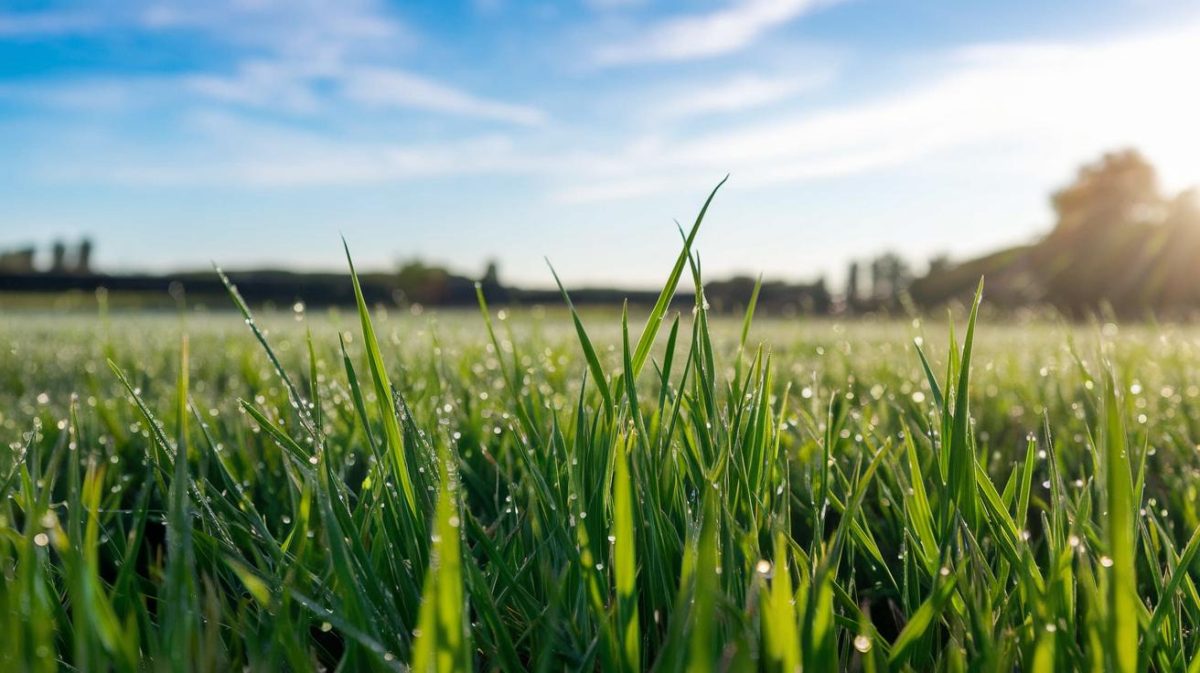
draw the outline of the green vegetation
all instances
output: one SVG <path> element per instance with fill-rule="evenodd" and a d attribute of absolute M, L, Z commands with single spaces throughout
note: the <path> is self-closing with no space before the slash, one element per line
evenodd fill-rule
<path fill-rule="evenodd" d="M 1005 249 L 957 264 L 935 259 L 927 275 L 913 281 L 908 290 L 917 305 L 933 306 L 950 297 L 967 295 L 982 274 L 988 277 L 992 303 L 1009 307 L 1050 306 L 1076 318 L 1101 309 L 1120 316 L 1144 319 L 1154 316 L 1195 317 L 1200 301 L 1200 277 L 1195 262 L 1200 252 L 1200 187 L 1171 194 L 1161 189 L 1155 168 L 1135 149 L 1110 152 L 1081 167 L 1073 181 L 1052 193 L 1050 203 L 1056 216 L 1053 228 L 1037 241 Z"/>
<path fill-rule="evenodd" d="M 223 313 L 151 318 L 115 314 L 92 320 L 13 315 L 0 327 L 0 427 L 11 447 L 0 460 L 0 670 L 345 670 L 968 671 L 1169 671 L 1186 670 L 1200 648 L 1200 595 L 1193 579 L 1200 545 L 1200 335 L 1190 328 L 977 324 L 978 304 L 949 324 L 796 322 L 753 319 L 753 297 L 744 320 L 710 319 L 690 235 L 649 316 L 578 314 L 563 290 L 569 318 L 490 310 L 481 299 L 482 315 L 387 315 L 360 300 L 355 314 L 253 316 L 233 291 L 246 325 Z M 691 314 L 668 314 L 669 298 L 689 278 L 698 298 Z"/>

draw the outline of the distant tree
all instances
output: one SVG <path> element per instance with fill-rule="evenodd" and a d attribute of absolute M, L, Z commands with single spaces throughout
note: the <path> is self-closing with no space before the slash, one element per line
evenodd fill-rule
<path fill-rule="evenodd" d="M 66 245 L 61 241 L 55 241 L 52 248 L 52 260 L 51 271 L 58 273 L 64 272 L 66 269 L 65 263 L 66 253 Z"/>
<path fill-rule="evenodd" d="M 1151 296 L 1146 281 L 1158 273 L 1159 255 L 1155 241 L 1161 242 L 1162 232 L 1155 226 L 1162 223 L 1170 205 L 1159 190 L 1155 169 L 1135 149 L 1107 153 L 1098 160 L 1081 167 L 1072 183 L 1054 193 L 1051 202 L 1057 216 L 1055 228 L 1038 247 L 1035 265 L 1043 273 L 1046 299 L 1070 313 L 1079 313 L 1106 304 L 1124 313 L 1146 308 Z"/>
<path fill-rule="evenodd" d="M 93 246 L 91 239 L 85 237 L 79 244 L 77 264 L 76 265 L 76 272 L 82 274 L 87 274 L 91 273 L 90 262 Z"/>
<path fill-rule="evenodd" d="M 911 269 L 905 260 L 893 252 L 886 252 L 871 260 L 872 289 L 872 299 L 878 305 L 889 307 L 898 307 L 901 295 L 907 288 L 912 279 Z"/>
<path fill-rule="evenodd" d="M 479 281 L 481 288 L 486 298 L 489 302 L 506 302 L 510 300 L 511 296 L 509 292 L 503 285 L 500 280 L 498 266 L 496 260 L 489 260 L 486 267 L 483 277 Z"/>
<path fill-rule="evenodd" d="M 17 249 L 0 252 L 0 271 L 8 273 L 25 274 L 31 273 L 34 269 L 33 261 L 36 250 L 32 247 L 26 247 Z"/>
<path fill-rule="evenodd" d="M 397 272 L 396 277 L 397 286 L 407 300 L 411 302 L 433 304 L 439 303 L 445 298 L 449 276 L 448 272 L 444 269 L 427 265 L 420 260 L 413 260 L 403 264 Z"/>
<path fill-rule="evenodd" d="M 1070 183 L 1052 193 L 1050 201 L 1057 219 L 1052 230 L 1039 241 L 996 251 L 978 258 L 946 266 L 940 261 L 930 261 L 930 273 L 913 285 L 912 295 L 925 305 L 953 299 L 968 299 L 981 275 L 987 276 L 990 302 L 1016 306 L 1034 302 L 1050 304 L 1077 318 L 1110 308 L 1121 316 L 1145 317 L 1152 314 L 1195 315 L 1200 306 L 1200 191 L 1193 189 L 1174 196 L 1161 192 L 1154 167 L 1135 149 L 1111 152 L 1081 167 Z"/>
<path fill-rule="evenodd" d="M 1159 191 L 1156 170 L 1137 150 L 1128 149 L 1104 154 L 1100 160 L 1084 165 L 1079 169 L 1075 181 L 1051 195 L 1051 203 L 1058 217 L 1053 236 L 1085 231 L 1095 235 L 1135 222 L 1144 222 L 1161 218 L 1165 204 Z"/>
<path fill-rule="evenodd" d="M 928 265 L 928 274 L 932 275 L 944 272 L 951 268 L 953 265 L 949 256 L 943 253 L 930 258 Z"/>
<path fill-rule="evenodd" d="M 500 287 L 501 285 L 499 277 L 498 265 L 495 260 L 489 260 L 486 267 L 485 272 L 480 283 L 486 286 Z"/>
<path fill-rule="evenodd" d="M 859 282 L 859 267 L 858 262 L 852 261 L 849 266 L 847 274 L 847 281 L 844 300 L 847 308 L 852 309 L 856 306 L 860 297 Z"/>

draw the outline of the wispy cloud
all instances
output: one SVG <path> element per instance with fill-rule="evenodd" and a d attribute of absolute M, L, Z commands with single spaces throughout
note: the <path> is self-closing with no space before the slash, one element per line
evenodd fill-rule
<path fill-rule="evenodd" d="M 305 60 L 322 60 L 359 54 L 393 53 L 411 48 L 419 41 L 415 31 L 383 3 L 376 0 L 342 0 L 336 3 L 317 0 L 219 0 L 201 3 L 176 0 L 167 0 L 141 4 L 133 16 L 142 29 L 162 31 L 195 31 L 205 33 L 218 40 L 240 46 L 262 49 L 279 56 Z"/>
<path fill-rule="evenodd" d="M 705 115 L 734 113 L 753 109 L 786 100 L 821 87 L 834 79 L 834 69 L 826 68 L 808 74 L 777 76 L 746 73 L 672 93 L 656 95 L 654 104 L 648 114 L 655 119 L 669 121 Z"/>
<path fill-rule="evenodd" d="M 411 73 L 394 69 L 370 68 L 354 70 L 346 75 L 343 84 L 343 92 L 347 99 L 369 106 L 406 108 L 527 125 L 538 125 L 546 120 L 546 114 L 539 109 L 484 98 Z"/>
<path fill-rule="evenodd" d="M 262 49 L 275 54 L 318 58 L 364 51 L 394 50 L 412 46 L 416 41 L 415 32 L 377 0 L 345 0 L 338 2 L 315 0 L 212 0 L 208 2 L 187 2 L 179 0 L 95 0 L 79 8 L 0 12 L 0 38 L 22 38 L 67 35 L 92 35 L 114 30 L 137 30 L 152 33 L 191 32 L 205 35 L 214 41 Z"/>
<path fill-rule="evenodd" d="M 593 61 L 599 65 L 616 65 L 651 62 L 682 61 L 712 57 L 739 51 L 751 45 L 761 36 L 770 30 L 794 20 L 829 2 L 825 0 L 740 0 L 725 8 L 710 13 L 682 16 L 666 19 L 626 39 L 600 46 L 593 54 Z"/>
<path fill-rule="evenodd" d="M 98 16 L 90 12 L 61 10 L 45 10 L 47 11 L 12 13 L 0 13 L 0 37 L 32 37 L 69 34 L 92 30 L 101 24 Z"/>
<path fill-rule="evenodd" d="M 356 109 L 415 110 L 474 119 L 495 121 L 521 125 L 538 125 L 548 118 L 544 112 L 534 107 L 506 102 L 477 95 L 446 83 L 395 67 L 333 61 L 326 62 L 252 61 L 241 64 L 234 73 L 226 75 L 206 74 L 187 77 L 184 83 L 195 93 L 216 101 L 294 113 L 311 114 L 337 106 L 347 111 Z"/>
<path fill-rule="evenodd" d="M 143 78 L 15 82 L 0 86 L 0 98 L 88 111 L 85 125 L 97 134 L 109 133 L 109 144 L 87 153 L 52 144 L 35 149 L 46 177 L 104 183 L 261 185 L 277 187 L 392 182 L 439 175 L 521 175 L 537 180 L 550 200 L 561 202 L 613 201 L 689 190 L 731 171 L 744 186 L 786 184 L 908 169 L 941 159 L 991 165 L 1006 163 L 1059 174 L 1072 163 L 1109 147 L 1136 143 L 1167 171 L 1190 164 L 1200 175 L 1200 136 L 1193 132 L 1200 102 L 1182 83 L 1190 81 L 1190 64 L 1200 61 L 1200 22 L 1145 35 L 1090 41 L 979 45 L 918 56 L 941 67 L 916 78 L 816 105 L 802 94 L 832 81 L 834 67 L 795 74 L 767 68 L 746 69 L 708 84 L 641 80 L 617 89 L 596 89 L 554 109 L 554 125 L 542 108 L 458 86 L 447 78 L 416 72 L 399 59 L 332 48 L 303 59 L 253 52 L 237 64 Z M 746 36 L 813 9 L 814 2 L 786 2 L 771 6 L 748 1 L 712 15 L 742 27 L 721 34 Z M 108 106 L 158 104 L 159 146 L 147 131 L 94 113 L 96 99 Z M 393 121 L 391 111 L 417 112 L 436 122 L 417 131 Z M 651 29 L 695 25 L 676 18 Z M 335 35 L 374 34 L 368 25 Z"/>
<path fill-rule="evenodd" d="M 94 140 L 72 162 L 43 162 L 34 169 L 47 179 L 72 182 L 107 183 L 138 187 L 205 186 L 233 186 L 250 189 L 376 184 L 451 175 L 523 173 L 532 169 L 527 159 L 519 153 L 514 142 L 503 135 L 478 135 L 454 141 L 430 142 L 403 142 L 337 136 L 266 122 L 257 122 L 220 112 L 195 113 L 183 122 L 182 131 L 195 141 L 185 146 L 163 146 L 119 147 L 120 138 Z"/>
<path fill-rule="evenodd" d="M 759 185 L 852 175 L 911 165 L 934 156 L 960 157 L 962 161 L 987 163 L 987 156 L 1010 157 L 1019 150 L 1024 171 L 1064 169 L 1057 161 L 1073 162 L 1113 146 L 1138 145 L 1166 170 L 1200 175 L 1200 136 L 1194 133 L 1195 119 L 1200 118 L 1200 98 L 1179 85 L 1191 77 L 1191 64 L 1200 61 L 1200 27 L 1199 23 L 1153 34 L 1087 43 L 1025 43 L 975 46 L 943 54 L 946 71 L 889 94 L 824 108 L 795 111 L 752 123 L 737 121 L 699 135 L 672 138 L 655 135 L 652 153 L 644 152 L 645 142 L 634 142 L 595 166 L 637 166 L 638 180 L 630 180 L 628 172 L 597 171 L 558 190 L 556 198 L 570 202 L 615 200 L 683 189 L 712 180 L 712 176 L 733 170 L 742 185 Z"/>

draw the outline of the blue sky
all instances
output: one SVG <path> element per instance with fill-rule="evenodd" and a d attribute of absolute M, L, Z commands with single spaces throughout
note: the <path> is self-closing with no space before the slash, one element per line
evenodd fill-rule
<path fill-rule="evenodd" d="M 384 268 L 417 256 L 473 273 L 495 257 L 506 279 L 545 286 L 547 255 L 568 282 L 649 285 L 660 281 L 678 246 L 674 220 L 690 221 L 712 185 L 731 172 L 698 245 L 711 276 L 740 272 L 799 279 L 825 275 L 839 284 L 847 259 L 895 248 L 920 267 L 935 253 L 964 257 L 1000 244 L 1027 240 L 1052 224 L 1046 196 L 1082 163 L 1109 149 L 1136 145 L 1156 164 L 1169 190 L 1200 183 L 1200 92 L 1194 85 L 1200 54 L 1200 11 L 1192 1 L 1148 0 L 950 2 L 879 0 L 708 0 L 670 4 L 631 0 L 429 2 L 267 0 L 35 2 L 0 0 L 0 247 L 90 235 L 97 242 L 96 265 L 109 270 L 259 266 L 341 268 L 339 233 L 345 234 L 361 267 Z"/>

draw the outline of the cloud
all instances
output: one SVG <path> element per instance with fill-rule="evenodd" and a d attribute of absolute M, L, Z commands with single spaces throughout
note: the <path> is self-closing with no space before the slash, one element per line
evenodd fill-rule
<path fill-rule="evenodd" d="M 241 64 L 232 75 L 203 74 L 186 77 L 185 84 L 191 91 L 214 101 L 293 113 L 312 114 L 339 107 L 344 111 L 372 109 L 397 110 L 416 110 L 466 118 L 532 126 L 546 122 L 547 114 L 533 107 L 510 103 L 479 96 L 450 85 L 398 68 L 353 63 L 345 64 L 335 60 L 325 63 L 314 62 L 252 61 Z"/>
<path fill-rule="evenodd" d="M 656 96 L 656 102 L 649 112 L 650 117 L 661 120 L 675 120 L 704 115 L 733 113 L 752 109 L 779 102 L 827 84 L 833 80 L 834 73 L 831 68 L 805 75 L 767 76 L 751 73 L 743 74 L 676 93 Z"/>
<path fill-rule="evenodd" d="M 146 141 L 139 145 L 123 145 L 123 137 L 89 137 L 85 143 L 72 136 L 58 140 L 58 149 L 69 148 L 73 154 L 71 161 L 44 159 L 33 168 L 35 174 L 52 181 L 144 187 L 181 187 L 210 186 L 279 189 L 381 184 L 447 176 L 538 174 L 546 169 L 545 159 L 523 152 L 511 138 L 503 135 L 476 135 L 450 141 L 389 141 L 374 137 L 345 136 L 263 121 L 251 121 L 242 116 L 216 111 L 189 114 L 177 131 L 190 142 L 183 144 Z"/>
<path fill-rule="evenodd" d="M 300 68 L 274 61 L 250 61 L 239 64 L 233 74 L 220 74 L 208 73 L 187 75 L 182 78 L 181 83 L 186 90 L 210 101 L 269 109 L 279 112 L 304 113 L 315 113 L 322 105 L 320 95 L 313 89 L 314 78 L 321 73 L 320 69 L 307 66 Z"/>
<path fill-rule="evenodd" d="M 138 28 L 151 31 L 194 31 L 204 33 L 222 42 L 264 50 L 281 57 L 318 61 L 358 54 L 392 53 L 413 48 L 419 41 L 415 32 L 377 0 L 342 0 L 338 2 L 315 0 L 220 0 L 209 3 L 183 2 L 179 0 L 161 0 L 142 4 L 131 14 Z"/>
<path fill-rule="evenodd" d="M 206 3 L 177 0 L 95 0 L 80 9 L 0 13 L 0 39 L 72 35 L 102 36 L 111 31 L 134 30 L 150 34 L 189 32 L 201 34 L 217 42 L 262 50 L 281 56 L 322 59 L 332 56 L 368 52 L 393 52 L 413 47 L 418 41 L 415 33 L 377 0 L 343 0 L 335 3 L 318 0 L 212 0 Z"/>
<path fill-rule="evenodd" d="M 138 144 L 131 144 L 119 134 L 83 133 L 54 139 L 29 170 L 40 178 L 55 182 L 134 187 L 232 187 L 246 190 L 375 185 L 451 176 L 486 175 L 544 175 L 569 164 L 579 166 L 571 155 L 543 155 L 530 151 L 505 134 L 481 133 L 450 140 L 396 140 L 312 130 L 215 110 L 189 114 L 173 132 L 187 142 L 145 138 Z"/>
<path fill-rule="evenodd" d="M 167 0 L 132 2 L 100 0 L 87 11 L 10 15 L 0 14 L 0 34 L 97 33 L 130 28 L 151 34 L 187 31 L 202 33 L 239 48 L 243 59 L 230 71 L 197 71 L 178 75 L 98 78 L 85 81 L 39 82 L 0 88 L 0 96 L 62 107 L 86 108 L 89 95 L 103 94 L 101 101 L 113 107 L 118 101 L 132 105 L 173 101 L 186 103 L 195 100 L 261 109 L 268 112 L 311 115 L 334 110 L 413 110 L 522 125 L 537 125 L 547 120 L 544 112 L 535 108 L 484 97 L 392 65 L 402 59 L 395 54 L 416 42 L 414 34 L 375 0 L 342 0 L 333 3 L 316 0 L 218 0 L 202 3 Z"/>
<path fill-rule="evenodd" d="M 317 117 L 345 117 L 371 110 L 410 110 L 532 127 L 546 122 L 548 116 L 537 108 L 486 98 L 438 81 L 397 68 L 328 62 L 253 60 L 240 63 L 231 74 L 199 73 L 163 76 L 97 77 L 56 82 L 35 81 L 17 84 L 0 84 L 0 98 L 36 108 L 53 108 L 66 111 L 102 109 L 116 111 L 156 106 L 220 105 L 255 109 L 275 114 Z"/>
<path fill-rule="evenodd" d="M 738 51 L 751 45 L 768 31 L 796 19 L 826 3 L 821 0 L 741 0 L 728 7 L 709 13 L 670 18 L 652 26 L 629 39 L 601 46 L 593 54 L 594 63 L 604 66 L 656 62 L 682 61 L 713 57 Z"/>
<path fill-rule="evenodd" d="M 1165 173 L 1200 178 L 1200 135 L 1195 132 L 1200 113 L 1200 96 L 1185 84 L 1194 76 L 1192 63 L 1200 62 L 1200 26 L 1199 22 L 1158 33 L 1087 43 L 1030 43 L 978 45 L 942 54 L 943 70 L 889 93 L 829 107 L 794 110 L 766 121 L 734 122 L 699 135 L 674 138 L 655 136 L 653 152 L 643 152 L 644 142 L 634 142 L 594 165 L 604 167 L 627 166 L 626 171 L 603 169 L 565 184 L 555 197 L 572 202 L 614 200 L 666 192 L 706 183 L 730 170 L 742 185 L 763 185 L 861 174 L 913 165 L 938 157 L 974 169 L 995 165 L 1058 176 L 1070 165 L 1111 147 L 1131 145 L 1142 148 Z"/>
<path fill-rule="evenodd" d="M 343 80 L 342 92 L 348 100 L 367 106 L 389 108 L 393 107 L 413 109 L 526 125 L 539 125 L 547 119 L 545 113 L 535 108 L 483 98 L 401 70 L 376 68 L 351 70 Z"/>
<path fill-rule="evenodd" d="M 0 37 L 31 37 L 70 34 L 92 30 L 99 25 L 98 17 L 88 12 L 76 11 L 43 11 L 39 12 L 0 13 Z"/>
<path fill-rule="evenodd" d="M 1189 88 L 1192 64 L 1200 61 L 1200 22 L 1154 33 L 1086 42 L 1040 42 L 976 45 L 917 56 L 940 67 L 909 81 L 877 84 L 852 99 L 817 105 L 798 96 L 832 76 L 825 73 L 783 75 L 749 70 L 703 87 L 670 89 L 667 84 L 586 93 L 547 124 L 547 114 L 536 107 L 497 99 L 392 64 L 395 60 L 340 53 L 312 59 L 284 59 L 273 54 L 246 61 L 229 71 L 85 82 L 29 82 L 0 85 L 0 97 L 25 105 L 38 101 L 84 112 L 76 126 L 109 138 L 109 144 L 81 151 L 51 134 L 27 153 L 43 162 L 40 174 L 62 180 L 181 185 L 189 183 L 283 187 L 382 183 L 449 175 L 523 176 L 539 181 L 552 201 L 578 203 L 615 201 L 693 190 L 731 171 L 742 186 L 782 185 L 952 165 L 970 175 L 1007 170 L 1061 177 L 1076 163 L 1106 149 L 1127 145 L 1140 146 L 1166 174 L 1200 177 L 1200 97 Z M 390 125 L 379 111 L 408 110 L 504 124 L 502 136 L 481 125 L 427 126 Z M 109 106 L 157 104 L 154 129 L 137 128 L 94 112 L 90 98 Z M 663 106 L 647 110 L 650 87 Z M 42 128 L 55 129 L 64 122 L 57 117 Z M 678 123 L 704 116 L 703 124 Z"/>

